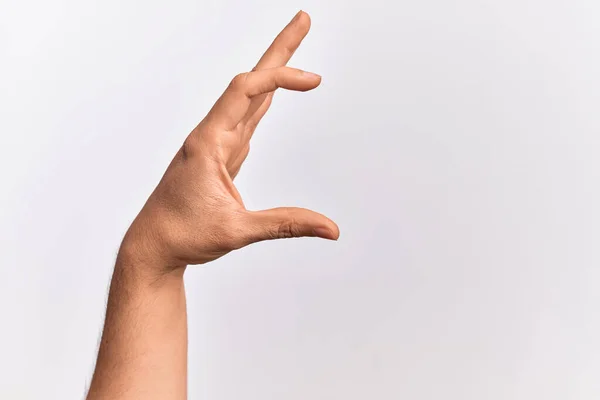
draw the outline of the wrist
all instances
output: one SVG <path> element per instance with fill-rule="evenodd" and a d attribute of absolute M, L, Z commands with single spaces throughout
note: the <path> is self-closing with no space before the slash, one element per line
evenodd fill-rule
<path fill-rule="evenodd" d="M 113 284 L 116 279 L 118 286 L 127 287 L 131 293 L 140 293 L 171 288 L 179 288 L 183 287 L 184 268 L 172 269 L 166 267 L 161 263 L 151 263 L 148 261 L 141 261 L 126 254 L 120 251 L 115 264 L 113 275 Z"/>
<path fill-rule="evenodd" d="M 178 279 L 182 279 L 186 266 L 184 263 L 175 263 L 167 258 L 156 243 L 147 235 L 142 235 L 136 232 L 133 225 L 126 234 L 122 242 L 117 256 L 116 267 L 121 270 L 130 277 L 139 281 L 154 285 L 166 280 Z"/>

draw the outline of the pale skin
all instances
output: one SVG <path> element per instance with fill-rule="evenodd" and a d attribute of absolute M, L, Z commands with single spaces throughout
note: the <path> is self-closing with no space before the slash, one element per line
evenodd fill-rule
<path fill-rule="evenodd" d="M 339 230 L 335 223 L 321 214 L 302 208 L 281 208 L 259 211 L 247 210 L 233 182 L 248 154 L 250 140 L 258 124 L 269 108 L 276 88 L 307 92 L 320 85 L 321 76 L 285 66 L 310 29 L 310 17 L 300 11 L 276 38 L 252 71 L 237 75 L 207 115 L 188 136 L 155 189 L 125 235 L 118 254 L 110 289 L 104 328 L 95 370 L 87 397 L 91 400 L 167 399 L 182 400 L 187 398 L 187 326 L 186 303 L 183 275 L 187 266 L 210 262 L 232 251 L 262 240 L 307 236 L 338 240 Z"/>

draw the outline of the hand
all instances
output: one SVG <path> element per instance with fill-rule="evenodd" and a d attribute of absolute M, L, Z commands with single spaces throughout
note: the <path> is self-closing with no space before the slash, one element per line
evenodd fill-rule
<path fill-rule="evenodd" d="M 300 91 L 314 90 L 321 82 L 320 76 L 285 66 L 310 29 L 309 15 L 300 11 L 277 37 L 252 71 L 237 75 L 203 121 L 191 132 L 169 166 L 163 177 L 128 231 L 120 251 L 138 260 L 161 260 L 158 264 L 165 272 L 192 264 L 206 263 L 254 242 L 271 239 L 307 236 L 315 236 L 335 240 L 339 237 L 339 229 L 335 223 L 321 214 L 301 208 L 279 208 L 261 211 L 250 211 L 246 209 L 233 181 L 249 151 L 249 142 L 259 122 L 268 110 L 275 90 L 279 88 Z"/>

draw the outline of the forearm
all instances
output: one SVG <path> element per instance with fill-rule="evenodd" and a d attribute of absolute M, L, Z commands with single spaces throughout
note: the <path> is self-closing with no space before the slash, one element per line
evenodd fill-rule
<path fill-rule="evenodd" d="M 183 268 L 159 275 L 152 275 L 147 271 L 158 270 L 157 266 L 140 265 L 138 260 L 120 252 L 113 274 L 108 300 L 105 324 L 95 370 L 87 400 L 109 399 L 113 400 L 140 399 L 150 400 L 157 399 L 181 400 L 186 399 L 187 383 L 187 328 L 186 303 L 183 276 Z"/>

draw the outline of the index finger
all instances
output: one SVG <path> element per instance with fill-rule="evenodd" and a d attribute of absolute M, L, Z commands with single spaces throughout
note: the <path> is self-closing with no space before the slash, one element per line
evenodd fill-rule
<path fill-rule="evenodd" d="M 263 55 L 254 69 L 255 70 L 285 66 L 310 30 L 311 20 L 309 15 L 303 11 L 299 11 L 296 15 L 290 22 L 279 34 Z"/>

